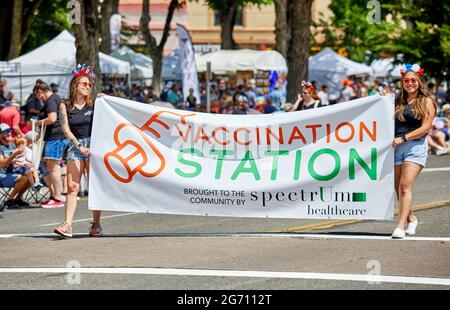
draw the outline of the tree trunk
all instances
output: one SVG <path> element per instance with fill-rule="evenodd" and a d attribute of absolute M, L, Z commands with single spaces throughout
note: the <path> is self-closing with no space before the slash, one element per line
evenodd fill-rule
<path fill-rule="evenodd" d="M 222 49 L 226 49 L 228 50 L 238 48 L 233 38 L 233 31 L 235 24 L 236 17 L 239 6 L 239 0 L 230 0 L 227 9 L 224 11 L 219 11 L 220 20 L 221 26 L 221 40 L 222 44 L 221 45 Z"/>
<path fill-rule="evenodd" d="M 0 60 L 6 60 L 8 56 L 9 52 L 11 36 L 12 14 L 13 6 L 15 1 L 6 1 L 0 5 Z"/>
<path fill-rule="evenodd" d="M 76 39 L 75 42 L 77 50 L 76 53 L 76 58 L 77 64 L 86 64 L 91 66 L 96 76 L 95 86 L 96 86 L 95 92 L 102 92 L 102 77 L 99 62 L 99 54 L 98 25 L 98 19 L 97 15 L 98 5 L 98 0 L 80 0 L 81 18 L 81 24 L 73 24 L 73 30 Z"/>
<path fill-rule="evenodd" d="M 22 20 L 23 0 L 14 0 L 12 15 L 11 39 L 10 43 L 10 47 L 8 55 L 9 60 L 13 59 L 19 56 L 21 48 Z"/>
<path fill-rule="evenodd" d="M 288 46 L 287 61 L 288 70 L 287 99 L 288 102 L 294 102 L 301 88 L 301 80 L 307 80 L 308 74 L 308 65 L 309 43 L 311 19 L 311 14 L 312 0 L 289 0 L 288 9 L 288 15 L 289 27 L 291 35 Z"/>
<path fill-rule="evenodd" d="M 33 20 L 36 12 L 43 0 L 36 0 L 31 3 L 20 0 L 14 0 L 12 15 L 11 35 L 10 39 L 11 39 L 9 46 L 8 59 L 13 59 L 19 56 L 23 46 L 29 34 L 31 26 Z"/>
<path fill-rule="evenodd" d="M 275 49 L 279 52 L 286 58 L 287 54 L 287 50 L 289 37 L 288 25 L 288 21 L 287 4 L 288 0 L 274 0 L 275 8 L 276 21 L 275 22 L 275 35 L 276 45 Z"/>
<path fill-rule="evenodd" d="M 110 23 L 110 19 L 112 15 L 118 13 L 119 0 L 104 0 L 101 6 L 101 38 L 100 51 L 104 53 L 109 55 L 111 52 L 111 42 Z"/>
<path fill-rule="evenodd" d="M 160 94 L 162 87 L 163 82 L 162 73 L 163 53 L 165 44 L 169 35 L 171 23 L 175 9 L 180 6 L 179 0 L 171 0 L 166 18 L 163 34 L 160 42 L 158 46 L 156 40 L 152 35 L 149 26 L 151 19 L 149 11 L 149 0 L 143 0 L 143 5 L 142 14 L 140 20 L 140 28 L 148 50 L 153 62 L 153 69 L 152 86 L 156 94 Z"/>

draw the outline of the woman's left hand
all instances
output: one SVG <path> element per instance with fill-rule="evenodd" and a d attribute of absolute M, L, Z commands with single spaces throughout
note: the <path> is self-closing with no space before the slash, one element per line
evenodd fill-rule
<path fill-rule="evenodd" d="M 80 152 L 82 152 L 84 156 L 89 156 L 90 152 L 90 149 L 85 147 L 80 147 Z"/>
<path fill-rule="evenodd" d="M 392 143 L 392 147 L 395 149 L 398 145 L 405 143 L 404 142 L 402 137 L 398 137 L 394 139 Z"/>

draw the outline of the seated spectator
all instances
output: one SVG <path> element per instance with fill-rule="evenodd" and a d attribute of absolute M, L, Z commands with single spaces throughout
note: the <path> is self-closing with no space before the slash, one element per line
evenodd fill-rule
<path fill-rule="evenodd" d="M 23 152 L 23 148 L 16 148 L 13 142 L 12 134 L 12 130 L 7 124 L 1 123 L 0 126 L 0 186 L 3 187 L 14 188 L 8 196 L 6 201 L 0 206 L 0 212 L 8 208 L 27 207 L 30 205 L 21 199 L 23 194 L 31 185 L 27 177 L 12 172 L 12 163 L 17 156 Z"/>
<path fill-rule="evenodd" d="M 433 121 L 433 127 L 431 128 L 427 137 L 428 145 L 430 149 L 434 153 L 439 156 L 449 154 L 449 147 L 448 143 L 450 139 L 449 126 L 449 120 L 446 118 L 435 118 Z M 450 115 L 450 108 L 449 111 L 449 117 Z"/>
<path fill-rule="evenodd" d="M 17 138 L 14 142 L 17 149 L 23 150 L 21 154 L 20 152 L 13 161 L 13 173 L 22 175 L 27 177 L 32 189 L 34 190 L 38 190 L 43 187 L 39 180 L 38 171 L 34 167 L 32 163 L 32 151 L 27 145 L 27 138 Z"/>

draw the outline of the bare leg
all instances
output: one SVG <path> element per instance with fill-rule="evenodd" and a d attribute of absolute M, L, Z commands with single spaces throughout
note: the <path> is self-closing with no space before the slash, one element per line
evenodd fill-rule
<path fill-rule="evenodd" d="M 16 199 L 20 199 L 23 194 L 29 187 L 31 185 L 28 180 L 26 176 L 21 176 L 16 182 L 14 189 L 11 192 L 8 197 L 8 200 L 14 199 L 16 196 Z"/>
<path fill-rule="evenodd" d="M 93 222 L 96 224 L 100 225 L 101 213 L 101 211 L 94 210 L 93 213 Z M 90 161 L 86 159 L 85 164 L 86 162 L 85 166 L 87 179 L 89 180 L 90 165 Z"/>
<path fill-rule="evenodd" d="M 62 200 L 61 193 L 61 188 L 62 186 L 60 170 L 59 160 L 55 160 L 47 159 L 47 167 L 50 173 L 50 183 L 52 184 L 54 192 L 53 193 L 53 197 L 59 200 Z"/>
<path fill-rule="evenodd" d="M 68 189 L 66 201 L 65 206 L 65 222 L 70 225 L 72 225 L 72 223 L 77 205 L 77 196 L 79 188 L 79 184 L 82 172 L 84 168 L 84 163 L 77 160 L 70 160 L 67 165 L 67 175 L 66 173 L 68 184 Z"/>
<path fill-rule="evenodd" d="M 400 216 L 399 221 L 397 227 L 403 230 L 405 229 L 405 226 L 408 219 L 413 219 L 412 208 L 412 189 L 416 180 L 416 179 L 422 168 L 423 167 L 419 165 L 411 162 L 404 162 L 401 167 L 401 175 L 399 185 L 399 196 Z"/>
<path fill-rule="evenodd" d="M 43 178 L 46 185 L 49 189 L 50 193 L 50 196 L 53 197 L 54 197 L 54 188 L 52 182 L 51 184 L 50 176 L 44 176 Z"/>
<path fill-rule="evenodd" d="M 428 135 L 427 138 L 428 145 L 430 149 L 434 150 L 438 148 L 439 146 L 434 140 L 432 136 Z"/>
<path fill-rule="evenodd" d="M 441 131 L 435 131 L 435 135 L 434 136 L 437 141 L 437 144 L 442 147 L 445 148 L 447 148 L 447 145 L 445 141 L 445 134 Z"/>
<path fill-rule="evenodd" d="M 30 169 L 31 170 L 27 171 L 26 176 L 28 180 L 28 181 L 30 184 L 34 184 L 35 182 L 33 171 Z"/>

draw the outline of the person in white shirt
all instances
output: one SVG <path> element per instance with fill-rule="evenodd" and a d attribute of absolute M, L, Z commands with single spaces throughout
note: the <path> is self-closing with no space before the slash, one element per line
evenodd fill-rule
<path fill-rule="evenodd" d="M 327 85 L 323 85 L 322 84 L 321 89 L 318 93 L 319 99 L 320 97 L 321 106 L 327 106 L 329 105 L 328 92 L 328 87 Z"/>

